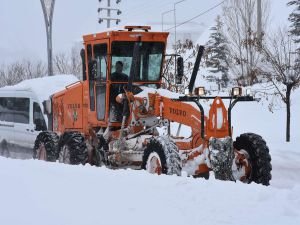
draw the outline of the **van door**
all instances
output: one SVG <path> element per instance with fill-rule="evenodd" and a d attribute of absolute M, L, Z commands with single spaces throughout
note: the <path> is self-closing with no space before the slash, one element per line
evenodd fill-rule
<path fill-rule="evenodd" d="M 34 131 L 32 136 L 31 137 L 32 140 L 31 143 L 34 143 L 38 134 L 42 131 L 48 130 L 47 129 L 47 127 L 45 119 L 39 103 L 37 101 L 33 101 L 33 109 L 32 120 L 31 124 L 33 124 L 32 126 Z"/>

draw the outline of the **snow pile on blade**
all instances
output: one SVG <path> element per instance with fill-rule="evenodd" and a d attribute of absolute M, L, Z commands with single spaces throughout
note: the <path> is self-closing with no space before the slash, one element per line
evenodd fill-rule
<path fill-rule="evenodd" d="M 148 87 L 144 86 L 140 86 L 140 87 L 143 91 L 135 95 L 137 97 L 141 98 L 148 97 L 148 93 L 157 93 L 162 96 L 172 98 L 177 99 L 181 96 L 183 96 L 183 95 L 178 93 L 172 92 L 168 90 L 160 88 L 158 89 Z"/>

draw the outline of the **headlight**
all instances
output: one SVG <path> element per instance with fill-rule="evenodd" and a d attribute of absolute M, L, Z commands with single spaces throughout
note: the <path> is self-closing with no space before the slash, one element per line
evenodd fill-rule
<path fill-rule="evenodd" d="M 252 94 L 251 89 L 246 89 L 246 95 L 248 96 L 252 96 Z"/>
<path fill-rule="evenodd" d="M 232 96 L 241 96 L 242 94 L 242 88 L 240 87 L 233 87 L 232 90 Z"/>
<path fill-rule="evenodd" d="M 199 87 L 195 88 L 195 95 L 200 96 L 204 96 L 205 94 L 205 88 L 203 87 Z"/>
<path fill-rule="evenodd" d="M 189 89 L 185 89 L 184 92 L 185 95 L 189 95 L 190 93 L 189 94 Z"/>

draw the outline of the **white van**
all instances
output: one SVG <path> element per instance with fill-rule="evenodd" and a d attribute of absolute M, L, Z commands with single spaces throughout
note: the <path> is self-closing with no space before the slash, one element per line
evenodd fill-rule
<path fill-rule="evenodd" d="M 34 93 L 30 90 L 0 90 L 0 153 L 1 154 L 9 157 L 12 152 L 8 150 L 21 148 L 30 151 L 27 153 L 31 153 L 35 139 L 39 132 L 43 130 L 47 130 L 46 122 L 42 111 L 42 107 L 39 102 Z"/>
<path fill-rule="evenodd" d="M 72 75 L 55 75 L 57 76 L 46 77 L 27 80 L 20 83 L 14 86 L 0 88 L 0 155 L 8 157 L 25 159 L 26 158 L 32 158 L 32 151 L 36 137 L 42 130 L 47 130 L 48 122 L 47 116 L 44 112 L 42 102 L 49 99 L 50 96 L 60 90 L 63 90 L 66 86 L 78 81 L 76 77 Z"/>

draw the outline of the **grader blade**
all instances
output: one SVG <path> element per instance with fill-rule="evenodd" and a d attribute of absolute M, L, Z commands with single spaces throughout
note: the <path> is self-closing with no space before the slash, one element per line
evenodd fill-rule
<path fill-rule="evenodd" d="M 211 167 L 215 174 L 216 179 L 223 180 L 229 180 L 233 181 L 235 180 L 232 173 L 232 166 L 234 158 L 233 142 L 231 137 L 227 137 L 225 138 L 210 138 L 209 143 L 209 149 L 210 161 Z"/>

